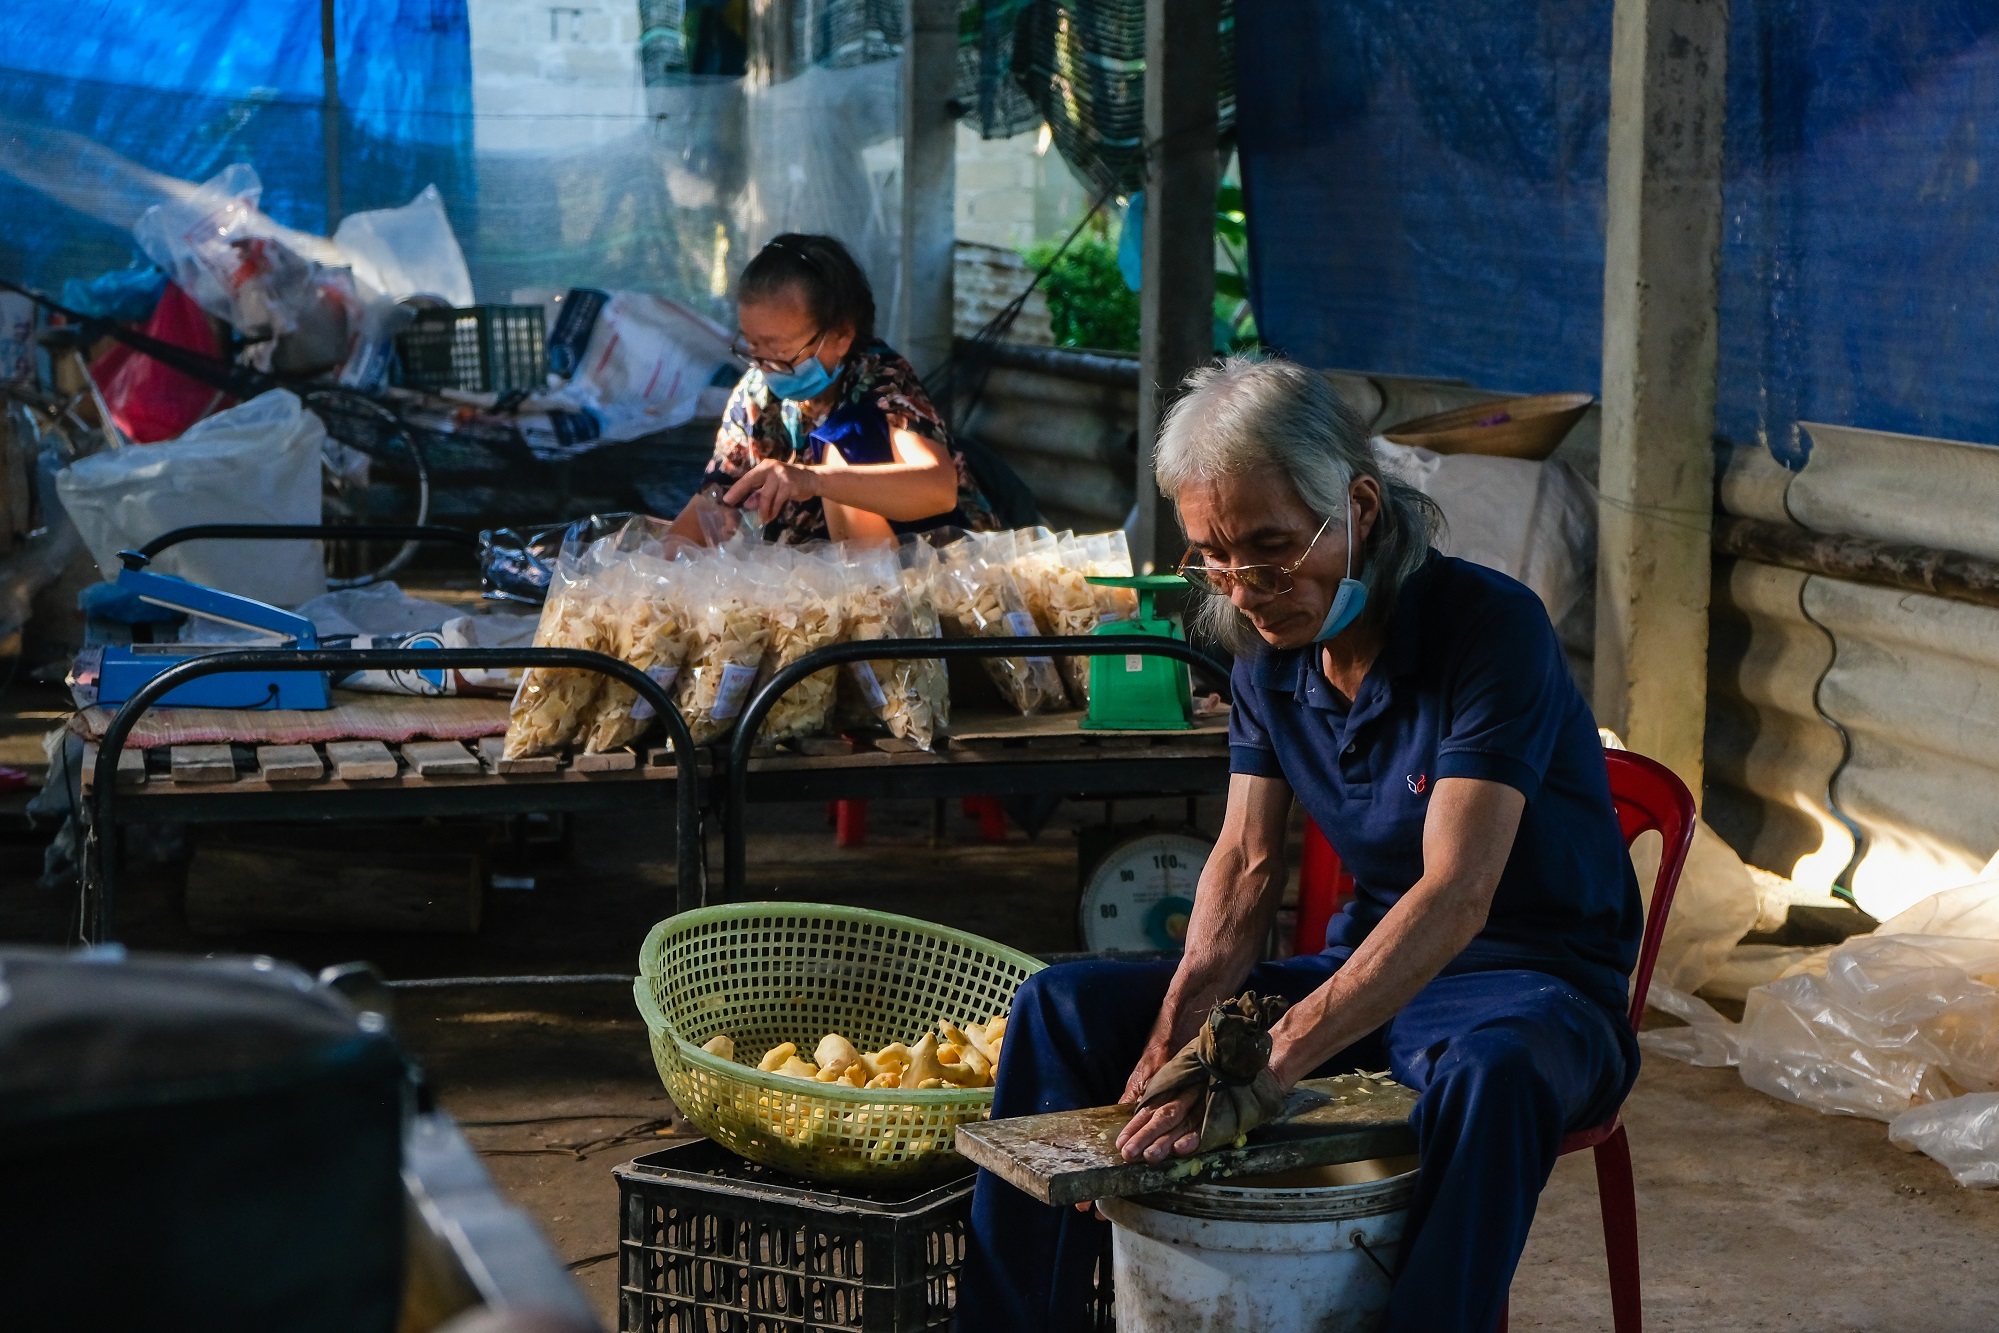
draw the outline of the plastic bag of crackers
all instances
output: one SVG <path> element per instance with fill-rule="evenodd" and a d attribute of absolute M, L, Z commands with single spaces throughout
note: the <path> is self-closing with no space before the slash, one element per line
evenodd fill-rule
<path fill-rule="evenodd" d="M 759 684 L 808 654 L 841 641 L 846 626 L 848 590 L 841 552 L 834 548 L 811 549 L 768 547 L 762 563 L 779 577 L 769 582 L 769 638 Z M 838 668 L 831 667 L 815 672 L 791 686 L 773 703 L 760 728 L 760 739 L 776 741 L 813 735 L 828 729 L 836 696 Z"/>
<path fill-rule="evenodd" d="M 895 736 L 924 750 L 933 749 L 936 736 L 948 721 L 948 680 L 939 659 L 884 658 L 849 663 L 841 683 L 843 717 L 882 724 Z M 846 634 L 849 641 L 938 637 L 935 613 L 929 610 L 927 588 L 923 595 L 925 629 L 919 632 L 904 585 L 902 565 L 895 548 L 854 548 L 844 553 L 848 592 Z M 934 567 L 935 551 L 918 541 L 910 545 L 927 553 Z"/>
<path fill-rule="evenodd" d="M 768 583 L 753 563 L 724 555 L 688 564 L 682 577 L 689 586 L 683 604 L 689 608 L 691 637 L 686 662 L 677 679 L 676 702 L 696 744 L 705 744 L 728 732 L 747 701 L 772 634 L 767 612 Z"/>
<path fill-rule="evenodd" d="M 503 755 L 509 760 L 557 752 L 579 737 L 592 722 L 606 678 L 596 671 L 561 668 L 532 668 L 525 671 L 511 705 Z M 616 613 L 605 593 L 602 542 L 579 554 L 566 550 L 559 555 L 533 643 L 535 647 L 577 648 L 610 653 L 616 640 Z"/>
<path fill-rule="evenodd" d="M 971 534 L 941 550 L 942 572 L 934 582 L 940 613 L 962 636 L 995 638 L 1036 636 L 1041 630 L 1009 570 L 1018 553 L 1014 532 Z M 1051 657 L 1011 657 L 981 659 L 988 673 L 1006 700 L 1024 715 L 1059 710 L 1067 706 L 1066 694 Z"/>
<path fill-rule="evenodd" d="M 611 614 L 610 652 L 641 670 L 671 694 L 693 643 L 692 617 L 685 600 L 691 581 L 685 576 L 699 555 L 691 552 L 684 558 L 670 561 L 639 553 L 605 570 L 602 585 Z M 630 745 L 650 727 L 655 716 L 653 706 L 626 684 L 606 677 L 596 703 L 584 748 L 596 754 Z"/>

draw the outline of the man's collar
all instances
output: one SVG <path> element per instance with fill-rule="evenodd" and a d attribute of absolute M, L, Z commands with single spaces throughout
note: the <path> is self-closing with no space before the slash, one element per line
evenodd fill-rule
<path fill-rule="evenodd" d="M 1442 556 L 1432 548 L 1422 566 L 1403 582 L 1386 627 L 1383 647 L 1369 673 L 1391 679 L 1409 675 L 1421 665 L 1422 628 L 1427 600 L 1442 564 Z M 1307 698 L 1308 673 L 1316 672 L 1320 646 L 1315 643 L 1296 649 L 1263 651 L 1252 660 L 1251 680 L 1262 689 L 1290 693 L 1304 702 Z"/>
<path fill-rule="evenodd" d="M 1407 676 L 1420 666 L 1422 654 L 1422 629 L 1426 619 L 1425 612 L 1436 579 L 1442 567 L 1443 557 L 1433 547 L 1428 552 L 1424 563 L 1404 581 L 1386 627 L 1384 644 L 1375 664 L 1385 676 L 1392 678 Z"/>

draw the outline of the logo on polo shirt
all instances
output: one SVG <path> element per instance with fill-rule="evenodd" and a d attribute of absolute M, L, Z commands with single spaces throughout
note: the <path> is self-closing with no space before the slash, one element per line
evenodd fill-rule
<path fill-rule="evenodd" d="M 1425 792 L 1427 785 L 1427 774 L 1416 774 L 1408 776 L 1405 780 L 1410 792 L 1415 795 L 1420 795 Z"/>

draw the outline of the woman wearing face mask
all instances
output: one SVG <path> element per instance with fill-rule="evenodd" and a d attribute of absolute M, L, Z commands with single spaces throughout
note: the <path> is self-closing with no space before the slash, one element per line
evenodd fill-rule
<path fill-rule="evenodd" d="M 824 236 L 785 233 L 773 240 L 746 265 L 739 284 L 737 354 L 751 366 L 730 397 L 701 491 L 675 525 L 682 535 L 700 540 L 699 510 L 716 502 L 755 515 L 767 539 L 792 543 L 815 539 L 887 542 L 899 534 L 946 526 L 975 530 L 998 526 L 961 456 L 951 449 L 948 428 L 907 361 L 874 336 L 875 303 L 865 276 L 841 242 Z"/>

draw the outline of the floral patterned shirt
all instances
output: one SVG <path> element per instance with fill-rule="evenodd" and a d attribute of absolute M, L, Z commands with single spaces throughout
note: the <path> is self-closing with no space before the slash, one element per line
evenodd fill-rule
<path fill-rule="evenodd" d="M 950 511 L 914 523 L 892 522 L 899 533 L 953 525 L 969 530 L 992 530 L 1000 524 L 974 480 L 962 454 L 952 448 L 948 426 L 933 405 L 910 363 L 883 343 L 877 342 L 856 354 L 851 352 L 830 393 L 805 404 L 779 399 L 769 389 L 761 371 L 751 366 L 737 385 L 727 403 L 704 481 L 728 484 L 744 475 L 761 459 L 815 463 L 823 459 L 827 442 L 837 443 L 847 463 L 896 462 L 887 432 L 906 429 L 942 445 L 955 463 L 958 480 L 958 504 Z M 764 525 L 766 539 L 791 544 L 829 537 L 821 500 L 790 501 Z"/>

